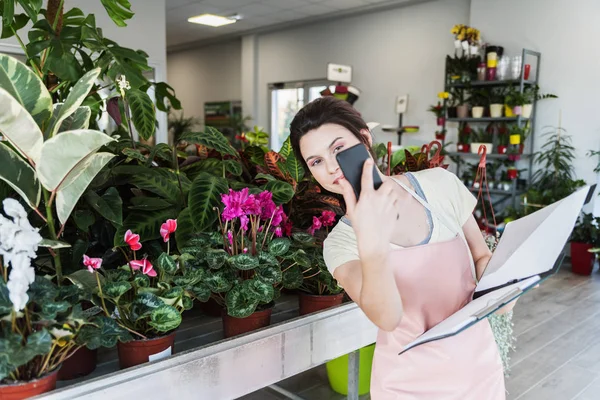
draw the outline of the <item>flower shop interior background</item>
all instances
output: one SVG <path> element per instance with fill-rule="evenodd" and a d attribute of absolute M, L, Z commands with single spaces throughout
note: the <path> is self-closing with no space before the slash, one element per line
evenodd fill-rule
<path fill-rule="evenodd" d="M 600 87 L 597 56 L 580 41 L 599 32 L 594 19 L 600 6 L 589 0 L 575 13 L 564 13 L 571 5 L 563 0 L 543 8 L 540 0 L 497 2 L 483 0 L 356 2 L 354 9 L 335 1 L 274 3 L 269 1 L 214 3 L 220 13 L 247 7 L 238 28 L 220 31 L 184 25 L 181 21 L 205 11 L 203 2 L 139 1 L 71 1 L 5 0 L 0 48 L 0 200 L 0 255 L 4 264 L 0 290 L 2 321 L 1 394 L 18 398 L 49 392 L 57 398 L 97 393 L 108 378 L 126 383 L 127 376 L 175 368 L 187 357 L 234 343 L 228 351 L 265 339 L 270 334 L 330 344 L 310 348 L 311 359 L 269 374 L 262 385 L 248 377 L 238 379 L 239 392 L 217 387 L 204 366 L 207 393 L 225 398 L 270 386 L 255 398 L 288 398 L 299 392 L 306 399 L 367 395 L 374 330 L 353 306 L 325 267 L 321 252 L 324 238 L 343 212 L 338 198 L 322 191 L 296 161 L 287 139 L 289 121 L 300 107 L 315 98 L 332 95 L 353 103 L 372 127 L 379 167 L 387 175 L 442 166 L 456 173 L 480 200 L 475 214 L 492 250 L 506 222 L 527 215 L 570 194 L 583 185 L 600 181 L 600 116 L 594 109 L 593 87 Z M 600 350 L 586 341 L 595 327 L 583 325 L 566 333 L 561 325 L 576 325 L 597 312 L 598 274 L 593 268 L 600 243 L 600 205 L 596 193 L 581 216 L 565 250 L 569 260 L 547 288 L 520 300 L 514 315 L 490 317 L 506 371 L 511 398 L 545 398 L 544 384 L 554 372 L 570 383 L 555 391 L 556 398 L 586 398 L 600 392 Z M 560 367 L 571 359 L 556 356 L 534 375 L 523 360 L 540 347 L 539 332 L 548 343 L 562 343 L 564 354 L 589 354 L 573 368 L 585 371 L 570 379 Z M 328 62 L 352 67 L 351 79 L 342 82 L 327 79 Z M 349 328 L 347 343 L 331 334 Z M 486 180 L 478 168 L 485 148 Z M 568 335 L 579 338 L 575 346 L 560 339 Z M 288 347 L 288 361 L 302 356 Z M 560 27 L 546 21 L 564 20 Z"/>

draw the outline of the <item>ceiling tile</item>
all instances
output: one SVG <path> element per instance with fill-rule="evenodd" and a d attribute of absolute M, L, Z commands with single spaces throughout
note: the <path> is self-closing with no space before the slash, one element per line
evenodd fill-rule
<path fill-rule="evenodd" d="M 205 0 L 202 2 L 210 5 L 217 6 L 224 9 L 228 9 L 241 7 L 255 3 L 259 3 L 259 0 Z"/>
<path fill-rule="evenodd" d="M 184 6 L 195 3 L 199 3 L 199 1 L 197 0 L 167 0 L 166 3 L 166 10 L 171 10 Z"/>
<path fill-rule="evenodd" d="M 288 10 L 277 12 L 276 14 L 272 14 L 274 18 L 280 21 L 290 21 L 299 19 L 303 19 L 309 16 L 309 14 L 307 14 L 301 11 L 301 9 L 294 9 L 292 10 Z"/>
<path fill-rule="evenodd" d="M 272 6 L 268 6 L 263 4 L 258 3 L 254 3 L 243 7 L 231 8 L 230 7 L 229 12 L 235 13 L 239 13 L 245 19 L 250 19 L 253 17 L 263 16 L 275 13 L 281 9 Z"/>
<path fill-rule="evenodd" d="M 260 0 L 260 3 L 270 6 L 274 6 L 281 9 L 292 9 L 296 8 L 301 7 L 307 4 L 310 4 L 309 0 Z"/>
<path fill-rule="evenodd" d="M 370 4 L 365 0 L 326 0 L 317 4 L 323 5 L 327 7 L 331 7 L 337 10 L 346 10 L 355 8 L 368 6 Z"/>
<path fill-rule="evenodd" d="M 337 10 L 331 7 L 328 7 L 319 3 L 315 3 L 303 7 L 298 9 L 300 11 L 306 14 L 311 15 L 323 15 L 331 13 L 337 11 Z"/>

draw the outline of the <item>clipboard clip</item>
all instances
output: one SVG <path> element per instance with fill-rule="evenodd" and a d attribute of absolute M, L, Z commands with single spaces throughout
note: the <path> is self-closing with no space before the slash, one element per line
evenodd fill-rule
<path fill-rule="evenodd" d="M 473 315 L 473 316 L 479 320 L 486 317 L 489 314 L 495 310 L 505 305 L 514 298 L 523 293 L 523 291 L 519 288 L 515 288 L 500 298 L 498 299 L 491 299 L 486 307 Z"/>

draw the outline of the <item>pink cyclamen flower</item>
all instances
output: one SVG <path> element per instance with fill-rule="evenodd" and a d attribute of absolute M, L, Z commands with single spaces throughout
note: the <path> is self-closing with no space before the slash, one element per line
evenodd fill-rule
<path fill-rule="evenodd" d="M 280 206 L 278 206 L 275 210 L 273 216 L 272 222 L 272 226 L 274 226 L 276 227 L 280 225 L 283 220 L 283 218 L 285 214 L 282 207 Z"/>
<path fill-rule="evenodd" d="M 230 245 L 233 246 L 233 235 L 231 231 L 229 230 L 227 233 L 227 238 Z"/>
<path fill-rule="evenodd" d="M 134 270 L 141 270 L 143 274 L 147 275 L 151 277 L 156 277 L 157 275 L 156 271 L 153 269 L 153 265 L 146 259 L 145 258 L 141 260 L 133 260 L 129 262 L 130 267 Z"/>
<path fill-rule="evenodd" d="M 279 226 L 275 228 L 274 232 L 276 237 L 282 237 L 283 235 L 282 227 Z"/>
<path fill-rule="evenodd" d="M 175 219 L 169 219 L 164 223 L 162 224 L 160 230 L 160 234 L 162 237 L 164 242 L 168 242 L 169 240 L 170 234 L 175 232 L 177 228 L 177 220 Z"/>
<path fill-rule="evenodd" d="M 221 196 L 221 200 L 225 206 L 222 215 L 223 219 L 227 221 L 249 214 L 257 214 L 259 211 L 254 195 L 249 194 L 249 188 L 245 188 L 239 191 L 234 191 L 229 188 L 229 194 Z"/>
<path fill-rule="evenodd" d="M 331 211 L 326 210 L 322 212 L 321 219 L 320 217 L 323 226 L 327 227 L 331 226 L 335 223 L 335 219 L 336 215 L 335 213 Z"/>
<path fill-rule="evenodd" d="M 312 235 L 314 235 L 315 231 L 321 229 L 322 225 L 321 219 L 315 216 L 313 216 L 313 223 L 311 227 L 310 229 L 309 227 L 309 233 Z"/>
<path fill-rule="evenodd" d="M 94 273 L 96 269 L 100 269 L 102 262 L 102 258 L 90 258 L 89 256 L 85 255 L 83 257 L 83 263 L 87 268 L 90 273 Z"/>
<path fill-rule="evenodd" d="M 124 240 L 129 246 L 131 250 L 135 251 L 139 250 L 143 247 L 142 246 L 139 242 L 140 238 L 139 234 L 133 234 L 131 230 L 127 230 L 127 231 L 124 236 Z"/>
<path fill-rule="evenodd" d="M 260 209 L 260 213 L 261 219 L 266 220 L 270 219 L 273 215 L 276 209 L 276 206 L 272 199 L 272 192 L 268 191 L 263 191 L 258 195 L 257 202 Z"/>

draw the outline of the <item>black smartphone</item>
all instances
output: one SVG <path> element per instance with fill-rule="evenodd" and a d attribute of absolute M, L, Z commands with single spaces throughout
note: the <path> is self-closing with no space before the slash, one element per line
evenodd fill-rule
<path fill-rule="evenodd" d="M 357 199 L 358 199 L 361 191 L 361 183 L 364 163 L 370 156 L 364 144 L 360 143 L 340 152 L 336 156 L 338 164 L 343 173 L 345 179 L 350 183 L 354 190 Z M 376 166 L 373 167 L 373 176 L 374 188 L 377 189 L 381 186 L 382 182 L 377 170 Z"/>

